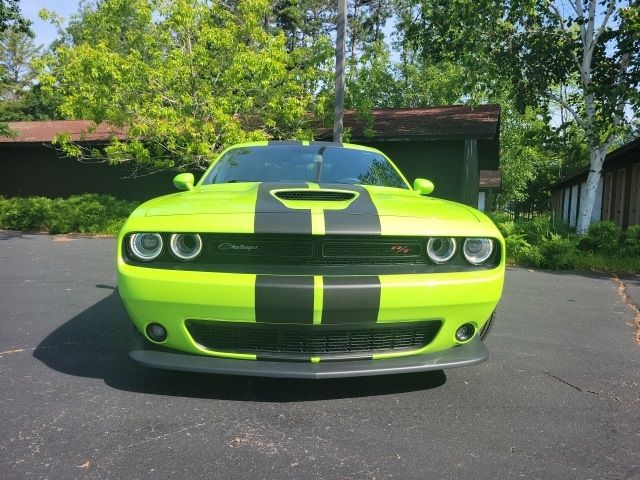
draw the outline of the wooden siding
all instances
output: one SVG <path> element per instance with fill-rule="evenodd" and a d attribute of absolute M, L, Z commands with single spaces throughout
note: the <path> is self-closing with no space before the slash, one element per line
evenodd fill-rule
<path fill-rule="evenodd" d="M 636 225 L 640 224 L 640 163 L 633 166 L 632 169 L 630 191 L 630 195 L 628 225 Z"/>
<path fill-rule="evenodd" d="M 634 225 L 640 225 L 640 137 L 608 154 L 603 167 L 601 183 L 594 206 L 594 213 L 591 221 L 602 220 L 614 221 L 622 228 Z M 576 203 L 570 194 L 575 187 L 583 185 L 587 178 L 589 169 L 585 168 L 580 172 L 566 178 L 551 187 L 553 211 L 563 218 L 565 222 L 570 223 L 574 207 Z"/>

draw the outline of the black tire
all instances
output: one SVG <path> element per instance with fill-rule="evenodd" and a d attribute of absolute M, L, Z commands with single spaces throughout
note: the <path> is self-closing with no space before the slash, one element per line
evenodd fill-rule
<path fill-rule="evenodd" d="M 481 340 L 485 338 L 488 334 L 493 324 L 493 322 L 495 315 L 495 310 L 493 311 L 489 319 L 487 321 L 483 326 L 478 335 Z"/>

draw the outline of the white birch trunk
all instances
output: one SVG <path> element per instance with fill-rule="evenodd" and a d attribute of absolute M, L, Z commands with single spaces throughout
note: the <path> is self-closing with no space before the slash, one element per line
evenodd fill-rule
<path fill-rule="evenodd" d="M 586 182 L 581 190 L 580 201 L 576 229 L 578 234 L 586 234 L 591 220 L 597 192 L 602 173 L 602 167 L 608 148 L 601 147 L 590 148 L 590 170 Z"/>

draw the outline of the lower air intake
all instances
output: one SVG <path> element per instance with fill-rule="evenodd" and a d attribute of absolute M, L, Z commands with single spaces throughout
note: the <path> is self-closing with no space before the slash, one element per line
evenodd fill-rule
<path fill-rule="evenodd" d="M 441 325 L 441 321 L 409 322 L 401 323 L 366 325 L 351 324 L 347 325 L 303 325 L 225 322 L 201 320 L 188 320 L 186 324 L 189 333 L 196 342 L 205 348 L 222 352 L 255 354 L 259 356 L 269 356 L 284 357 L 303 360 L 313 356 L 330 359 L 351 358 L 368 358 L 375 353 L 385 353 L 417 350 L 429 344 L 435 336 Z"/>

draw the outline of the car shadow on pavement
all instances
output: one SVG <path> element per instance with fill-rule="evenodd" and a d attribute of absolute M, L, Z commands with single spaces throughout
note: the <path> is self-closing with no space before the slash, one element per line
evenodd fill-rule
<path fill-rule="evenodd" d="M 16 238 L 27 240 L 31 240 L 30 236 L 37 234 L 37 233 L 21 231 L 16 231 L 0 230 L 0 240 L 8 240 Z"/>
<path fill-rule="evenodd" d="M 424 390 L 441 386 L 447 381 L 443 370 L 430 372 L 344 379 L 312 380 L 278 379 L 202 374 L 161 370 L 144 367 L 128 359 L 128 352 L 131 340 L 132 326 L 117 291 L 113 291 L 110 295 L 69 320 L 46 337 L 35 349 L 33 356 L 49 367 L 62 373 L 81 377 L 102 378 L 107 385 L 120 390 L 161 395 L 195 397 L 243 401 L 292 402 L 383 395 Z M 103 284 L 95 288 L 107 288 Z"/>

